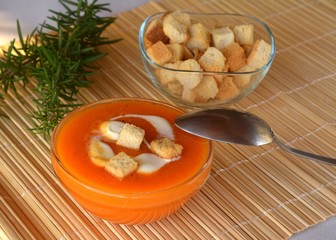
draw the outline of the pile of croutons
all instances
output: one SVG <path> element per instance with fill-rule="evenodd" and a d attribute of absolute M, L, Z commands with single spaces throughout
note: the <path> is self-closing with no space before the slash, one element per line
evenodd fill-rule
<path fill-rule="evenodd" d="M 144 38 L 144 45 L 148 56 L 156 63 L 166 68 L 157 68 L 156 73 L 161 84 L 165 86 L 168 91 L 186 101 L 191 102 L 205 103 L 209 101 L 218 100 L 226 100 L 231 99 L 237 96 L 251 84 L 251 75 L 237 75 L 231 76 L 223 74 L 208 73 L 211 72 L 251 72 L 261 67 L 267 63 L 271 52 L 271 45 L 262 39 L 254 40 L 254 25 L 248 24 L 220 27 L 212 29 L 207 29 L 202 23 L 194 21 L 189 14 L 178 11 L 174 11 L 166 14 L 150 22 L 146 30 Z M 184 70 L 192 72 L 174 71 L 168 69 Z"/>

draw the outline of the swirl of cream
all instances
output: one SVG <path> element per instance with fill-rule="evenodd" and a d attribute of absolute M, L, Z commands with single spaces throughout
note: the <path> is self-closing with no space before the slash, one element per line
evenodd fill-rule
<path fill-rule="evenodd" d="M 147 121 L 155 128 L 159 135 L 158 137 L 166 137 L 171 139 L 175 139 L 175 138 L 172 127 L 171 126 L 169 122 L 165 118 L 157 116 L 150 115 L 132 114 L 127 114 L 119 116 L 118 116 L 111 119 L 112 120 L 117 120 L 124 117 L 130 117 L 139 118 L 143 119 Z"/>
<path fill-rule="evenodd" d="M 156 130 L 158 134 L 158 137 L 166 137 L 174 140 L 175 136 L 173 130 L 170 124 L 165 118 L 157 116 L 150 115 L 130 114 L 126 114 L 115 117 L 108 121 L 102 123 L 99 128 L 101 133 L 104 137 L 113 141 L 117 140 L 122 129 L 125 123 L 117 120 L 125 117 L 129 117 L 140 118 L 145 120 L 151 124 Z M 155 172 L 168 163 L 172 161 L 179 160 L 180 156 L 170 159 L 166 159 L 152 153 L 143 153 L 133 158 L 139 163 L 139 167 L 136 171 L 143 174 L 149 174 Z M 104 150 L 99 153 L 104 156 L 107 151 L 111 158 L 114 154 L 112 149 L 105 149 L 110 147 L 99 140 L 98 139 L 99 144 L 104 146 Z M 144 138 L 144 142 L 150 150 L 151 147 L 149 143 Z M 112 151 L 112 154 L 109 152 Z"/>

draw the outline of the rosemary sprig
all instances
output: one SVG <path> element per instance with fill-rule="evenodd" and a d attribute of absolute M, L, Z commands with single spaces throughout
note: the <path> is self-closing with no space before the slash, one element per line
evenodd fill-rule
<path fill-rule="evenodd" d="M 37 96 L 34 100 L 37 109 L 30 114 L 34 123 L 33 131 L 38 134 L 42 134 L 45 138 L 49 137 L 51 132 L 65 114 L 80 105 L 76 96 L 80 88 L 87 87 L 91 82 L 88 77 L 93 75 L 97 69 L 93 64 L 97 60 L 107 55 L 99 51 L 97 46 L 115 43 L 122 39 L 118 39 L 110 40 L 102 36 L 107 27 L 115 21 L 115 17 L 101 17 L 100 14 L 105 11 L 111 12 L 107 4 L 98 4 L 96 0 L 91 1 L 87 0 L 80 0 L 76 1 L 66 0 L 59 0 L 66 12 L 60 12 L 49 10 L 53 15 L 48 18 L 51 23 L 45 22 L 24 38 L 21 29 L 20 24 L 17 20 L 17 26 L 19 45 L 18 47 L 15 40 L 11 41 L 7 50 L 3 50 L 3 56 L 0 57 L 0 87 L 3 93 L 0 93 L 0 97 L 4 98 L 7 92 L 12 91 L 20 98 L 17 88 L 17 84 L 21 84 L 25 86 L 29 84 L 33 85 Z"/>

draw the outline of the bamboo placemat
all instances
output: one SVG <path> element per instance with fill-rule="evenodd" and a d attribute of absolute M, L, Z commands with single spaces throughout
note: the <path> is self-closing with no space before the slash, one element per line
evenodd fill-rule
<path fill-rule="evenodd" d="M 91 215 L 81 208 L 61 186 L 52 171 L 49 153 L 49 142 L 27 131 L 32 125 L 26 113 L 34 107 L 31 100 L 33 92 L 29 88 L 19 90 L 27 96 L 21 103 L 13 96 L 8 96 L 3 109 L 9 118 L 0 118 L 0 157 L 1 163 L 0 189 L 1 195 L 0 238 L 7 239 L 280 239 L 286 239 L 293 234 L 336 214 L 336 167 L 318 163 L 287 154 L 273 144 L 262 147 L 252 147 L 215 143 L 214 164 L 210 179 L 196 196 L 175 214 L 163 220 L 151 224 L 135 226 L 116 225 Z M 254 92 L 233 107 L 253 112 L 265 119 L 284 140 L 296 148 L 336 157 L 336 17 L 336 4 L 335 0 L 283 1 L 258 0 L 250 1 L 205 0 L 193 1 L 164 0 L 150 2 L 135 9 L 118 15 L 118 21 L 105 33 L 112 38 L 123 36 L 123 42 L 103 48 L 110 53 L 105 59 L 99 62 L 102 70 L 95 78 L 95 84 L 81 92 L 80 98 L 85 102 L 114 97 L 130 96 L 151 98 L 167 101 L 151 84 L 142 64 L 137 39 L 139 26 L 146 16 L 161 11 L 181 9 L 198 12 L 221 12 L 254 15 L 265 21 L 273 31 L 277 45 L 277 54 L 270 72 Z"/>

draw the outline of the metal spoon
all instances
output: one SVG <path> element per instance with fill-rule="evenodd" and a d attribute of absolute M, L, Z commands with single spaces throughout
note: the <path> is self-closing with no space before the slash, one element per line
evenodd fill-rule
<path fill-rule="evenodd" d="M 187 132 L 207 139 L 230 143 L 257 146 L 275 142 L 283 149 L 291 153 L 301 156 L 331 164 L 336 164 L 336 159 L 318 155 L 293 148 L 287 145 L 277 137 L 268 124 L 262 119 L 257 116 L 247 112 L 242 112 L 231 109 L 208 109 L 208 110 L 186 113 L 178 117 L 175 121 L 176 126 Z"/>

